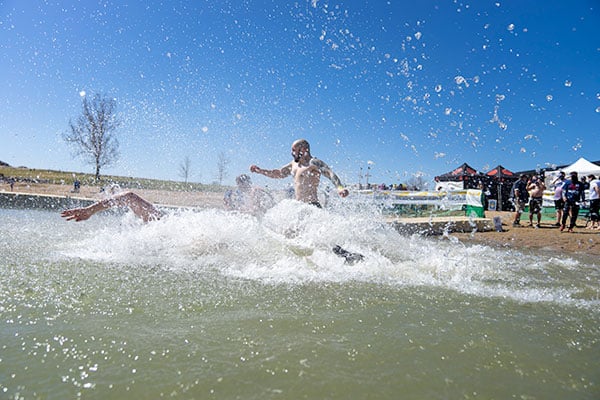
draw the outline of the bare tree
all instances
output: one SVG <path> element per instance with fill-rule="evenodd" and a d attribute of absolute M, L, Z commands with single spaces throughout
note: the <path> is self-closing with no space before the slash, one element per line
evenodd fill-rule
<path fill-rule="evenodd" d="M 220 186 L 221 185 L 222 185 L 223 180 L 228 176 L 228 173 L 227 168 L 230 163 L 230 161 L 222 151 L 219 155 L 217 165 L 217 180 Z"/>
<path fill-rule="evenodd" d="M 88 100 L 87 96 L 84 96 L 82 102 L 82 113 L 77 119 L 75 123 L 69 120 L 70 132 L 63 134 L 63 139 L 73 147 L 75 156 L 82 156 L 86 162 L 95 166 L 95 178 L 99 181 L 101 168 L 112 164 L 119 158 L 119 144 L 115 134 L 116 129 L 120 124 L 115 111 L 116 107 L 116 103 L 115 99 L 109 98 L 96 94 L 92 100 Z"/>
<path fill-rule="evenodd" d="M 191 173 L 191 162 L 189 156 L 186 156 L 183 161 L 179 166 L 179 176 L 185 180 L 183 181 L 187 184 L 189 178 Z"/>

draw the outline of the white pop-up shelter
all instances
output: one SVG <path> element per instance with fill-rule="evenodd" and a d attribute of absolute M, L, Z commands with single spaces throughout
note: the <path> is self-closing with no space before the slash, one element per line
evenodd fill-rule
<path fill-rule="evenodd" d="M 551 185 L 558 176 L 561 171 L 565 172 L 567 179 L 570 172 L 574 171 L 578 173 L 579 178 L 586 176 L 593 173 L 596 177 L 600 177 L 600 166 L 593 163 L 582 157 L 577 160 L 577 161 L 570 165 L 559 169 L 554 171 L 545 171 L 545 181 L 548 188 L 551 188 Z"/>

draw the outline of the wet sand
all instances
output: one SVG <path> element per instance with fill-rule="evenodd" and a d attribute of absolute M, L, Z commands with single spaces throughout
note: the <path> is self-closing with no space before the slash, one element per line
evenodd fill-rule
<path fill-rule="evenodd" d="M 572 234 L 566 231 L 560 232 L 559 228 L 555 226 L 556 220 L 543 220 L 539 228 L 529 227 L 528 213 L 521 221 L 521 227 L 512 227 L 514 213 L 506 212 L 486 212 L 486 218 L 502 217 L 503 232 L 494 231 L 470 233 L 453 233 L 450 234 L 465 243 L 479 243 L 497 247 L 524 250 L 528 249 L 537 250 L 546 250 L 550 252 L 555 252 L 557 257 L 566 253 L 579 253 L 594 256 L 600 255 L 600 231 L 585 229 L 586 222 L 583 218 L 577 220 L 577 225 Z"/>
<path fill-rule="evenodd" d="M 522 227 L 512 227 L 513 213 L 508 212 L 486 212 L 486 218 L 501 217 L 503 224 L 503 232 L 492 231 L 468 233 L 456 232 L 449 234 L 464 243 L 485 244 L 493 247 L 518 249 L 555 252 L 557 257 L 566 253 L 576 253 L 594 256 L 600 256 L 600 231 L 585 229 L 585 220 L 579 219 L 573 233 L 560 232 L 558 227 L 552 226 L 556 221 L 543 220 L 540 228 L 527 227 L 528 221 L 527 213 L 522 220 Z M 135 192 L 153 203 L 178 206 L 223 208 L 223 192 L 176 192 L 172 191 L 136 189 Z M 36 184 L 26 184 L 16 183 L 13 192 L 22 193 L 47 194 L 95 199 L 104 198 L 98 187 L 82 187 L 79 193 L 71 193 L 72 186 L 64 185 Z M 5 183 L 0 189 L 9 193 L 10 187 Z"/>

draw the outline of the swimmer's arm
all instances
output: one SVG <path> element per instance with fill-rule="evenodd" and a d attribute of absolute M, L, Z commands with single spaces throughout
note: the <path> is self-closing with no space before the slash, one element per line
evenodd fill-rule
<path fill-rule="evenodd" d="M 134 214 L 146 222 L 151 220 L 160 218 L 160 212 L 149 202 L 132 192 L 128 192 L 106 199 L 99 201 L 87 207 L 65 210 L 60 214 L 68 221 L 72 220 L 79 221 L 86 220 L 98 212 L 115 207 L 127 207 L 131 209 Z"/>
<path fill-rule="evenodd" d="M 61 212 L 61 217 L 65 218 L 68 221 L 74 220 L 78 222 L 89 219 L 93 215 L 103 210 L 110 208 L 110 205 L 108 199 L 106 199 L 95 203 L 87 207 L 77 208 L 65 210 Z"/>
<path fill-rule="evenodd" d="M 279 169 L 268 170 L 260 168 L 255 165 L 250 166 L 250 171 L 254 173 L 258 173 L 270 178 L 281 179 L 291 175 L 292 163 L 290 163 Z"/>

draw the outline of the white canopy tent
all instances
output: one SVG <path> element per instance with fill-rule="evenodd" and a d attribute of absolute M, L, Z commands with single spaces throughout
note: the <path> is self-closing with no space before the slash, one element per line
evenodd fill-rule
<path fill-rule="evenodd" d="M 596 177 L 600 177 L 600 166 L 588 161 L 585 158 L 581 157 L 574 163 L 566 167 L 553 171 L 545 171 L 545 181 L 546 185 L 549 189 L 553 189 L 552 184 L 558 176 L 561 171 L 565 172 L 567 179 L 570 172 L 577 171 L 579 178 L 586 176 L 593 173 Z"/>

